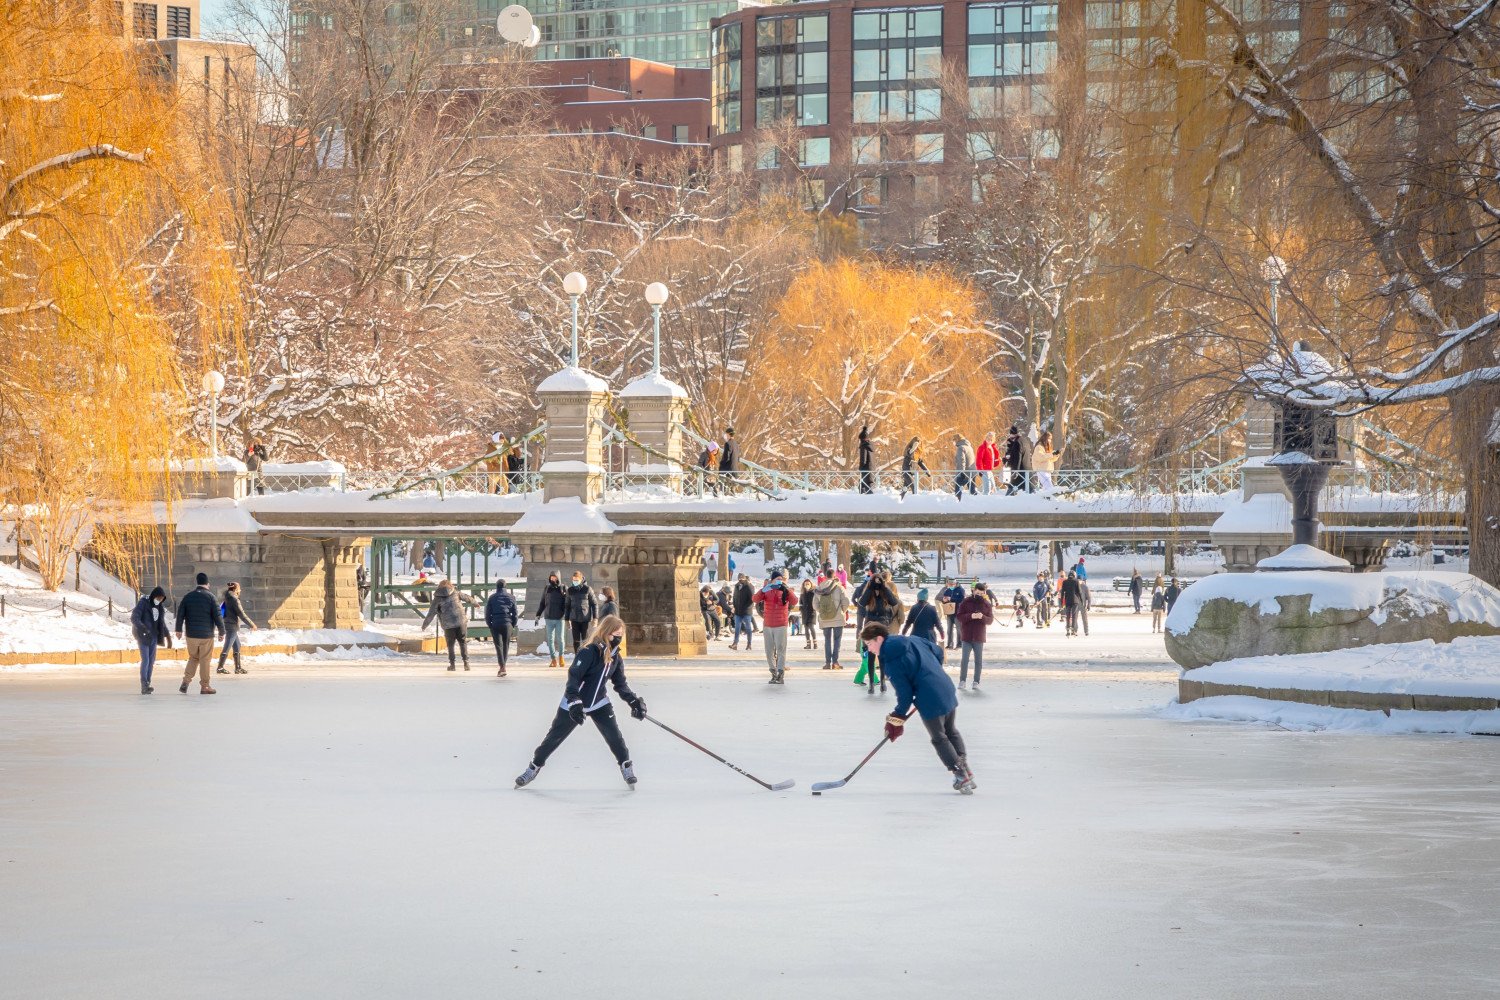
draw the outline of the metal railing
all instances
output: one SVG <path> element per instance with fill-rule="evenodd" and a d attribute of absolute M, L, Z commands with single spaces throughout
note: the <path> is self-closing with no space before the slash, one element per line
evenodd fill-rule
<path fill-rule="evenodd" d="M 252 489 L 267 493 L 280 493 L 322 489 L 343 492 L 346 488 L 347 472 L 337 474 L 281 474 L 263 475 L 256 479 L 252 479 Z"/>

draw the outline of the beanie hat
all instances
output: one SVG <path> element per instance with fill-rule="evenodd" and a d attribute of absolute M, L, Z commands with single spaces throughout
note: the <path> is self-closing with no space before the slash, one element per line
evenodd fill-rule
<path fill-rule="evenodd" d="M 918 589 L 917 598 L 920 601 L 924 601 L 928 600 L 929 592 L 927 588 Z"/>
<path fill-rule="evenodd" d="M 784 574 L 778 569 L 773 569 L 770 574 L 770 579 L 773 580 L 782 579 Z"/>

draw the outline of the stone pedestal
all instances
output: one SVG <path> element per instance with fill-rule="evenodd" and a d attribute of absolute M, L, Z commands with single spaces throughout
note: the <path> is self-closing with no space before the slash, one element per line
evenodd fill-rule
<path fill-rule="evenodd" d="M 603 435 L 599 422 L 605 418 L 609 391 L 607 383 L 580 368 L 568 367 L 548 377 L 536 388 L 548 423 L 541 469 L 545 502 L 560 498 L 576 498 L 585 503 L 593 503 L 602 494 L 605 462 Z"/>
<path fill-rule="evenodd" d="M 250 476 L 245 465 L 237 459 L 222 456 L 218 458 L 200 458 L 171 463 L 155 494 L 158 500 L 166 500 L 169 489 L 174 499 L 242 499 L 250 493 Z"/>
<path fill-rule="evenodd" d="M 678 656 L 707 654 L 707 639 L 698 600 L 700 572 L 708 542 L 694 537 L 636 537 L 622 546 L 618 570 L 620 606 L 626 621 L 628 648 L 634 654 Z"/>
<path fill-rule="evenodd" d="M 674 490 L 680 489 L 684 462 L 683 425 L 688 404 L 686 390 L 657 373 L 651 373 L 628 384 L 619 394 L 620 401 L 627 408 L 630 435 L 651 450 L 647 451 L 632 444 L 627 449 L 627 471 L 633 474 L 650 477 L 650 482 L 659 482 Z"/>

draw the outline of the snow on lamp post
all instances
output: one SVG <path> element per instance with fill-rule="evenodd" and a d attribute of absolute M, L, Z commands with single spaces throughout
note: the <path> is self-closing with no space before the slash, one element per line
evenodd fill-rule
<path fill-rule="evenodd" d="M 578 330 L 578 317 L 579 299 L 586 291 L 588 286 L 587 279 L 581 273 L 573 271 L 563 277 L 563 289 L 570 298 L 571 302 L 572 324 L 570 355 L 570 367 L 579 367 Z"/>
<path fill-rule="evenodd" d="M 1251 376 L 1269 397 L 1277 412 L 1274 436 L 1276 453 L 1267 463 L 1278 470 L 1291 497 L 1293 545 L 1317 546 L 1321 527 L 1318 516 L 1318 498 L 1334 466 L 1342 464 L 1338 451 L 1337 420 L 1329 405 L 1345 387 L 1325 358 L 1309 349 L 1305 343 L 1296 342 L 1287 358 L 1273 353 L 1265 364 L 1251 369 Z"/>
<path fill-rule="evenodd" d="M 1281 258 L 1273 254 L 1266 257 L 1261 265 L 1261 274 L 1263 278 L 1270 285 L 1270 310 L 1273 334 L 1279 338 L 1278 299 L 1279 285 L 1286 280 L 1288 272 L 1287 263 Z"/>
<path fill-rule="evenodd" d="M 653 320 L 653 374 L 660 374 L 661 369 L 660 358 L 660 317 L 661 309 L 669 297 L 669 291 L 666 285 L 660 282 L 652 282 L 645 287 L 644 296 L 652 310 Z"/>
<path fill-rule="evenodd" d="M 211 458 L 218 459 L 218 453 L 217 412 L 218 398 L 225 385 L 225 376 L 216 370 L 210 370 L 203 375 L 202 382 L 203 389 L 210 395 L 211 407 Z"/>

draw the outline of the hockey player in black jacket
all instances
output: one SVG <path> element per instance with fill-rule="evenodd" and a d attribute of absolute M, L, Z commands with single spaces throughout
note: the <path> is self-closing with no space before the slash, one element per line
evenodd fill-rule
<path fill-rule="evenodd" d="M 577 653 L 569 670 L 564 696 L 550 728 L 523 774 L 516 778 L 516 788 L 523 787 L 534 780 L 551 755 L 585 719 L 592 719 L 617 760 L 624 780 L 633 788 L 636 783 L 629 752 L 619 728 L 605 686 L 607 681 L 630 707 L 632 717 L 640 720 L 646 717 L 647 709 L 644 700 L 629 689 L 625 676 L 623 659 L 618 650 L 624 635 L 624 623 L 618 616 L 607 616 L 599 622 L 586 644 Z"/>

